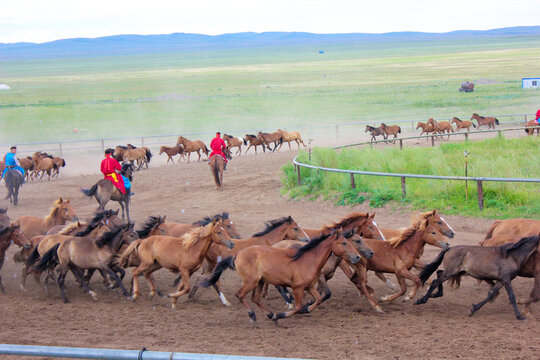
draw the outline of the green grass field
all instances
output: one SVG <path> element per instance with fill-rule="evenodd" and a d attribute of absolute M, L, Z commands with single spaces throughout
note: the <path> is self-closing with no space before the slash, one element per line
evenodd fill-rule
<path fill-rule="evenodd" d="M 13 90 L 0 92 L 0 143 L 9 143 L 141 135 L 174 134 L 220 130 L 236 130 L 279 127 L 290 128 L 358 121 L 425 119 L 429 117 L 468 116 L 473 112 L 489 114 L 530 113 L 538 109 L 539 91 L 521 89 L 521 78 L 539 75 L 530 71 L 540 68 L 540 42 L 535 38 L 503 37 L 458 42 L 430 41 L 361 44 L 353 46 L 333 46 L 325 48 L 325 55 L 312 47 L 266 48 L 249 50 L 203 51 L 185 53 L 80 59 L 76 58 L 9 62 L 0 62 L 0 83 L 7 83 Z M 475 93 L 465 94 L 457 91 L 461 82 L 466 80 L 478 81 Z M 89 129 L 73 134 L 72 128 Z"/>
<path fill-rule="evenodd" d="M 301 168 L 302 186 L 297 186 L 297 177 L 293 164 L 288 164 L 283 169 L 284 190 L 292 197 L 306 196 L 312 198 L 322 197 L 332 199 L 339 205 L 354 205 L 368 200 L 372 207 L 379 207 L 391 201 L 400 206 L 410 205 L 418 209 L 439 209 L 449 214 L 454 214 L 502 218 L 517 217 L 528 217 L 537 218 L 540 214 L 540 185 L 536 183 L 529 184 L 519 183 L 483 182 L 484 202 L 484 212 L 479 211 L 477 199 L 477 188 L 475 182 L 468 182 L 468 203 L 466 199 L 464 182 L 421 179 L 407 179 L 407 197 L 402 199 L 400 178 L 355 175 L 356 189 L 351 188 L 350 177 L 346 174 L 333 173 Z M 466 142 L 444 144 L 434 148 L 412 148 L 379 150 L 367 148 L 338 151 L 326 148 L 315 148 L 312 154 L 312 165 L 351 170 L 450 176 L 464 176 L 464 150 L 469 151 L 468 164 L 468 177 L 499 177 L 528 178 L 537 177 L 540 172 L 540 141 L 534 137 L 517 139 L 496 138 L 477 142 Z M 309 163 L 306 152 L 302 152 L 299 158 L 300 162 Z"/>

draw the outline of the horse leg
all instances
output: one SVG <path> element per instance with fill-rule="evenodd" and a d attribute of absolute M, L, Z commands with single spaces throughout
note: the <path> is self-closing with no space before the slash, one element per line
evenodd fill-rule
<path fill-rule="evenodd" d="M 61 270 L 60 274 L 58 275 L 57 282 L 59 287 L 61 291 L 61 295 L 64 303 L 69 303 L 69 301 L 65 293 L 65 278 L 69 269 L 66 267 L 62 267 Z"/>
<path fill-rule="evenodd" d="M 123 294 L 126 298 L 129 298 L 130 296 L 129 292 L 126 290 L 120 278 L 109 266 L 105 266 L 103 269 L 118 285 L 120 288 Z"/>
<path fill-rule="evenodd" d="M 384 302 L 390 302 L 401 296 L 406 293 L 407 289 L 407 286 L 405 282 L 405 278 L 397 274 L 396 275 L 400 286 L 400 290 L 396 293 L 391 295 L 387 295 L 380 298 L 379 301 Z"/>
<path fill-rule="evenodd" d="M 412 281 L 413 281 L 414 285 L 412 290 L 407 294 L 403 300 L 403 302 L 409 301 L 410 300 L 414 298 L 418 290 L 418 288 L 422 286 L 422 284 L 420 278 L 416 275 L 412 273 L 408 270 L 404 269 L 395 275 L 397 276 L 401 276 Z"/>
<path fill-rule="evenodd" d="M 245 282 L 245 279 L 244 282 L 241 288 L 237 291 L 236 296 L 237 298 L 241 303 L 247 311 L 251 322 L 256 322 L 256 316 L 253 310 L 249 304 L 245 299 L 245 296 L 253 289 L 257 286 L 257 282 Z"/>
<path fill-rule="evenodd" d="M 276 321 L 279 319 L 288 317 L 293 315 L 301 311 L 302 311 L 302 303 L 304 292 L 304 288 L 302 287 L 295 287 L 297 288 L 293 288 L 293 292 L 295 303 L 295 308 L 292 310 L 275 314 L 272 320 Z M 320 300 L 320 296 L 319 294 L 319 298 Z"/>
<path fill-rule="evenodd" d="M 199 162 L 201 157 L 200 150 L 197 150 L 198 158 L 198 162 Z"/>
<path fill-rule="evenodd" d="M 384 273 L 379 272 L 375 272 L 376 277 L 380 279 L 383 282 L 391 289 L 395 291 L 399 290 L 399 287 L 394 283 L 388 279 L 386 277 Z"/>
<path fill-rule="evenodd" d="M 267 317 L 270 319 L 272 319 L 274 315 L 274 313 L 267 308 L 261 301 L 261 296 L 262 290 L 264 286 L 264 281 L 260 280 L 256 288 L 255 288 L 251 298 L 254 303 L 261 309 L 265 312 Z"/>
<path fill-rule="evenodd" d="M 372 295 L 373 291 L 367 284 L 367 268 L 365 264 L 356 264 L 355 269 L 356 270 L 350 280 L 356 286 L 359 291 L 359 294 L 364 295 L 371 305 L 374 310 L 378 313 L 384 313 L 381 307 L 376 300 Z"/>
<path fill-rule="evenodd" d="M 121 205 L 122 215 L 122 219 L 125 219 L 125 214 L 124 205 L 122 201 L 119 201 L 120 207 Z"/>
<path fill-rule="evenodd" d="M 0 292 L 5 293 L 5 289 L 3 285 L 1 275 L 0 276 Z M 0 261 L 0 270 L 2 269 L 5 258 L 5 254 L 2 254 L 2 257 Z"/>
<path fill-rule="evenodd" d="M 190 275 L 189 271 L 183 269 L 179 269 L 182 274 L 182 279 L 180 284 L 176 292 L 168 295 L 168 297 L 172 298 L 172 304 L 171 302 L 172 309 L 176 309 L 176 307 L 177 299 L 181 296 L 187 293 L 189 293 L 190 289 L 189 283 Z"/>
<path fill-rule="evenodd" d="M 503 285 L 503 283 L 499 281 L 493 286 L 489 292 L 487 297 L 483 300 L 477 304 L 473 304 L 471 309 L 469 313 L 469 316 L 471 316 L 484 305 L 488 302 L 492 300 L 499 292 Z"/>
<path fill-rule="evenodd" d="M 445 272 L 441 270 L 440 270 L 438 271 L 437 272 L 437 279 L 433 280 L 429 288 L 427 293 L 421 298 L 414 303 L 416 305 L 423 304 L 427 302 L 430 297 L 432 297 L 432 294 L 435 289 L 435 288 L 439 288 L 439 292 L 440 292 L 442 297 L 442 284 L 449 279 L 449 278 Z"/>
<path fill-rule="evenodd" d="M 286 303 L 289 310 L 292 310 L 294 307 L 294 298 L 287 288 L 285 287 L 280 286 L 276 286 L 276 289 L 278 292 L 282 297 Z"/>
<path fill-rule="evenodd" d="M 130 198 L 130 197 L 126 195 L 125 198 L 125 200 L 123 201 L 125 205 L 127 218 L 128 222 L 130 222 L 129 206 Z M 119 203 L 122 204 L 122 202 Z"/>
<path fill-rule="evenodd" d="M 518 301 L 518 304 L 524 304 L 523 312 L 527 315 L 530 315 L 529 308 L 531 303 L 539 302 L 540 298 L 540 271 L 538 270 L 537 270 L 534 275 L 534 283 L 533 287 L 529 296 L 529 298 Z"/>

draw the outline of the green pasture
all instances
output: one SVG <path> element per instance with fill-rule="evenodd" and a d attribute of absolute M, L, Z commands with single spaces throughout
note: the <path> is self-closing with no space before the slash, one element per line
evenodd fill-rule
<path fill-rule="evenodd" d="M 303 46 L 277 48 L 239 49 L 99 58 L 75 58 L 0 62 L 0 83 L 7 83 L 12 90 L 0 92 L 0 142 L 50 141 L 118 136 L 174 134 L 220 130 L 227 131 L 266 128 L 292 128 L 355 121 L 441 118 L 451 116 L 470 117 L 471 113 L 490 114 L 533 113 L 538 109 L 540 96 L 538 91 L 521 89 L 521 78 L 539 75 L 530 71 L 540 68 L 540 43 L 537 38 L 502 37 L 465 41 L 426 41 L 383 43 L 369 43 L 325 47 L 325 54 L 318 54 L 319 48 Z M 477 81 L 475 93 L 464 94 L 457 91 L 461 81 Z M 74 135 L 72 128 L 84 129 Z"/>
<path fill-rule="evenodd" d="M 291 162 L 283 168 L 283 177 L 284 191 L 294 198 L 304 196 L 314 199 L 320 197 L 333 200 L 339 205 L 355 205 L 367 201 L 373 207 L 378 207 L 390 202 L 397 206 L 411 206 L 418 209 L 438 209 L 448 214 L 502 218 L 525 217 L 538 218 L 540 214 L 540 184 L 489 182 L 483 182 L 484 210 L 480 211 L 478 207 L 476 182 L 468 182 L 468 201 L 466 201 L 465 182 L 406 178 L 407 190 L 406 198 L 402 199 L 400 178 L 355 175 L 356 189 L 352 189 L 349 175 L 301 168 L 302 186 L 297 186 L 297 176 Z M 374 149 L 369 148 L 336 150 L 325 148 L 313 148 L 311 164 L 325 167 L 365 171 L 452 176 L 464 176 L 464 150 L 471 153 L 468 157 L 468 177 L 538 178 L 540 171 L 540 141 L 538 137 L 507 139 L 503 137 L 476 142 L 447 143 L 434 148 Z M 300 162 L 309 163 L 307 154 L 304 150 L 299 157 Z"/>

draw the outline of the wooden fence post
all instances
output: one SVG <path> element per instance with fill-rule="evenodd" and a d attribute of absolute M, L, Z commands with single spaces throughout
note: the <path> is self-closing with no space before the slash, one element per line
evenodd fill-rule
<path fill-rule="evenodd" d="M 403 144 L 402 139 L 399 139 L 400 149 L 401 151 L 403 148 Z"/>
<path fill-rule="evenodd" d="M 433 148 L 435 146 L 434 141 L 434 136 L 431 136 L 431 142 Z"/>
<path fill-rule="evenodd" d="M 104 139 L 101 139 L 101 145 L 103 152 L 105 150 L 104 141 Z"/>
<path fill-rule="evenodd" d="M 336 128 L 336 138 L 340 137 L 339 136 L 339 127 L 337 124 L 335 128 Z"/>
<path fill-rule="evenodd" d="M 468 133 L 466 132 L 464 133 L 465 137 L 465 140 L 467 143 L 468 139 Z"/>
<path fill-rule="evenodd" d="M 296 165 L 297 173 L 297 180 L 298 186 L 301 186 L 301 181 L 300 166 Z"/>
<path fill-rule="evenodd" d="M 405 177 L 401 177 L 401 181 L 402 195 L 402 196 L 403 201 L 406 197 L 406 179 Z"/>
<path fill-rule="evenodd" d="M 63 153 L 62 144 L 63 143 L 59 142 L 59 148 L 60 156 L 63 157 Z"/>
<path fill-rule="evenodd" d="M 356 189 L 355 181 L 354 176 L 354 175 L 355 174 L 351 173 L 350 172 L 351 184 L 352 189 Z"/>
<path fill-rule="evenodd" d="M 479 209 L 482 211 L 484 206 L 483 202 L 483 192 L 482 181 L 478 180 L 477 180 L 478 198 Z"/>

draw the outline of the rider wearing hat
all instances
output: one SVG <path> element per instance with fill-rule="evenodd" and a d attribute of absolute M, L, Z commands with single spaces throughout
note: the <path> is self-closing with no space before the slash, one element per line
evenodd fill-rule
<path fill-rule="evenodd" d="M 215 155 L 218 155 L 222 156 L 225 161 L 224 170 L 226 170 L 227 162 L 228 162 L 225 154 L 224 151 L 227 147 L 227 146 L 223 139 L 221 139 L 220 135 L 222 134 L 218 131 L 215 138 L 213 138 L 210 144 L 210 149 L 211 147 L 212 151 L 210 154 L 209 158 Z"/>
<path fill-rule="evenodd" d="M 5 167 L 2 174 L 0 178 L 0 180 L 3 178 L 9 169 L 15 169 L 19 171 L 22 175 L 24 180 L 25 170 L 21 167 L 18 158 L 16 157 L 16 153 L 17 149 L 15 145 L 10 148 L 10 152 L 5 155 Z"/>
<path fill-rule="evenodd" d="M 105 149 L 105 159 L 102 160 L 101 165 L 101 171 L 104 175 L 104 178 L 110 180 L 113 184 L 122 194 L 126 194 L 126 190 L 122 176 L 120 175 L 121 167 L 118 161 L 111 156 L 115 151 L 112 149 Z"/>

